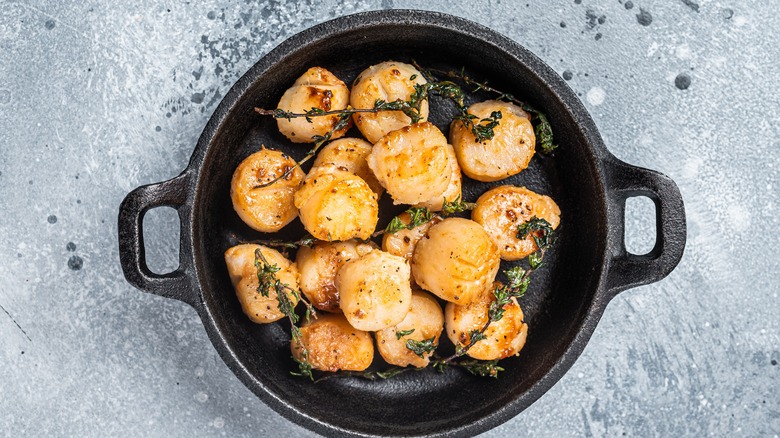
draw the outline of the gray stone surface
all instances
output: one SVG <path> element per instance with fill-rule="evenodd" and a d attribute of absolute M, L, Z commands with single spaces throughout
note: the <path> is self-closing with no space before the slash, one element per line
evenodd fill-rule
<path fill-rule="evenodd" d="M 195 312 L 186 305 L 139 292 L 125 282 L 119 268 L 115 223 L 119 201 L 136 186 L 173 177 L 182 170 L 206 121 L 232 83 L 260 57 L 291 34 L 329 18 L 358 11 L 390 7 L 435 8 L 480 22 L 512 37 L 547 61 L 583 98 L 611 150 L 625 161 L 663 171 L 678 182 L 687 204 L 689 241 L 682 264 L 665 281 L 623 293 L 609 306 L 587 349 L 571 371 L 531 408 L 486 436 L 773 435 L 780 433 L 780 331 L 778 202 L 780 158 L 780 89 L 775 78 L 780 67 L 780 18 L 774 2 L 723 0 L 587 0 L 546 2 L 384 1 L 262 2 L 200 1 L 70 2 L 0 0 L 0 371 L 0 433 L 9 436 L 207 436 L 308 435 L 306 431 L 273 413 L 234 377 L 211 346 Z M 170 210 L 153 213 L 151 260 L 161 272 L 176 265 L 176 220 Z M 629 247 L 646 249 L 651 242 L 646 208 L 629 214 Z"/>

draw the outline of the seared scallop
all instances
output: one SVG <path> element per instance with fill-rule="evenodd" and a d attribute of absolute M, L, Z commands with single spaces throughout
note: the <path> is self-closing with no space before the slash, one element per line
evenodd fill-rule
<path fill-rule="evenodd" d="M 503 306 L 504 314 L 500 320 L 492 322 L 484 333 L 486 338 L 477 342 L 468 350 L 467 355 L 477 360 L 488 360 L 501 359 L 518 354 L 525 344 L 529 327 L 524 322 L 524 315 L 516 299 L 511 298 L 509 303 Z M 495 299 L 492 291 L 497 287 L 501 287 L 501 283 L 497 282 L 481 293 L 476 301 L 464 306 L 448 303 L 445 309 L 445 326 L 448 338 L 456 345 L 464 346 L 468 344 L 470 339 L 470 333 L 474 330 L 480 330 L 488 320 L 488 314 L 491 302 Z"/>
<path fill-rule="evenodd" d="M 415 85 L 422 85 L 427 82 L 419 71 L 411 65 L 393 61 L 389 61 L 372 66 L 361 72 L 354 82 L 350 99 L 351 106 L 355 108 L 374 108 L 376 100 L 382 100 L 386 102 L 403 101 L 409 101 L 411 96 L 415 93 Z M 371 143 L 375 143 L 382 137 L 390 132 L 411 124 L 412 120 L 401 111 L 382 111 L 375 113 L 357 113 L 353 115 L 353 120 L 360 131 Z M 422 101 L 420 111 L 421 121 L 427 120 L 428 112 L 428 99 Z"/>
<path fill-rule="evenodd" d="M 314 108 L 327 111 L 343 110 L 349 105 L 349 90 L 346 84 L 329 71 L 320 67 L 313 67 L 306 71 L 283 95 L 276 108 L 297 113 L 303 113 Z M 331 131 L 338 121 L 338 115 L 310 117 L 310 122 L 303 117 L 287 119 L 283 118 L 276 118 L 279 131 L 294 143 L 312 143 L 314 136 L 321 136 Z M 335 139 L 344 135 L 349 128 L 350 125 L 332 134 L 331 138 Z"/>
<path fill-rule="evenodd" d="M 384 360 L 390 364 L 403 367 L 410 365 L 421 368 L 429 364 L 431 352 L 425 352 L 421 357 L 407 347 L 407 342 L 411 340 L 420 342 L 431 341 L 433 345 L 438 345 L 444 322 L 442 309 L 436 300 L 427 293 L 420 291 L 413 291 L 410 311 L 402 321 L 396 325 L 376 332 L 377 348 Z"/>
<path fill-rule="evenodd" d="M 231 184 L 231 198 L 234 210 L 245 223 L 255 230 L 262 232 L 276 232 L 296 218 L 298 212 L 293 202 L 294 194 L 304 175 L 293 159 L 279 151 L 263 147 L 260 151 L 254 153 L 242 161 L 233 173 Z M 257 187 L 275 180 L 291 168 L 295 168 L 288 176 L 275 182 L 267 187 Z"/>
<path fill-rule="evenodd" d="M 374 231 L 378 218 L 378 209 L 377 196 L 363 179 L 341 168 L 331 165 L 324 165 L 312 168 L 300 188 L 295 194 L 294 201 L 305 229 L 317 239 L 331 241 L 341 241 L 355 238 L 367 240 Z"/>
<path fill-rule="evenodd" d="M 309 247 L 303 246 L 299 248 L 296 257 L 296 264 L 300 273 L 300 288 L 308 300 L 318 309 L 330 312 L 341 312 L 339 305 L 339 294 L 335 284 L 335 279 L 338 269 L 345 263 L 366 254 L 377 247 L 372 242 L 366 243 L 354 240 L 349 240 L 342 242 L 318 242 Z"/>
<path fill-rule="evenodd" d="M 501 111 L 501 116 L 498 126 L 493 128 L 494 134 L 493 138 L 482 142 L 477 141 L 472 131 L 459 120 L 453 120 L 450 129 L 450 139 L 455 150 L 462 172 L 471 178 L 483 182 L 497 181 L 519 173 L 527 167 L 535 151 L 535 136 L 529 114 L 514 104 L 494 100 L 473 104 L 468 109 L 469 113 L 477 116 L 475 122 L 488 117 L 495 111 Z"/>
<path fill-rule="evenodd" d="M 417 204 L 418 207 L 425 207 L 432 211 L 438 211 L 442 210 L 444 202 L 453 202 L 461 197 L 462 175 L 453 146 L 447 144 L 447 150 L 450 166 L 451 177 L 447 189 L 440 195 L 421 203 Z"/>
<path fill-rule="evenodd" d="M 411 262 L 414 279 L 419 286 L 447 301 L 462 305 L 466 305 L 474 301 L 485 288 L 493 282 L 498 271 L 500 263 L 499 251 L 486 232 L 480 225 L 473 221 L 461 218 L 448 218 L 430 227 L 426 236 L 417 243 Z"/>
<path fill-rule="evenodd" d="M 509 260 L 518 260 L 526 257 L 538 249 L 531 233 L 521 240 L 517 238 L 518 226 L 524 224 L 534 217 L 546 220 L 555 229 L 559 225 L 561 212 L 558 206 L 550 197 L 538 194 L 524 187 L 506 185 L 494 188 L 484 193 L 477 201 L 477 206 L 472 212 L 471 219 L 482 225 L 499 249 L 502 259 Z"/>
<path fill-rule="evenodd" d="M 313 164 L 313 168 L 325 164 L 332 164 L 355 174 L 364 180 L 379 197 L 385 190 L 378 181 L 369 167 L 366 160 L 372 149 L 372 144 L 364 140 L 356 138 L 342 138 L 331 142 L 324 146 L 318 154 Z"/>
<path fill-rule="evenodd" d="M 336 277 L 336 287 L 339 292 L 339 306 L 352 326 L 361 330 L 374 331 L 383 329 L 400 323 L 409 311 L 411 304 L 410 270 L 407 260 L 379 250 L 375 250 L 359 258 L 348 262 L 341 266 Z"/>
<path fill-rule="evenodd" d="M 394 255 L 402 257 L 408 260 L 411 259 L 416 245 L 426 234 L 432 225 L 441 221 L 440 216 L 434 216 L 431 220 L 426 222 L 411 229 L 404 229 L 391 233 L 384 233 L 382 241 L 382 250 Z M 404 225 L 408 226 L 411 221 L 409 213 L 405 212 L 397 216 Z"/>
<path fill-rule="evenodd" d="M 283 313 L 279 311 L 277 291 L 271 286 L 268 297 L 263 296 L 258 290 L 259 281 L 255 264 L 255 251 L 259 249 L 262 255 L 270 265 L 275 265 L 280 269 L 275 274 L 276 278 L 283 284 L 287 286 L 284 290 L 294 305 L 298 303 L 298 298 L 292 291 L 298 289 L 298 281 L 299 275 L 296 265 L 275 250 L 261 245 L 251 244 L 242 244 L 228 249 L 224 255 L 229 275 L 237 297 L 245 314 L 255 323 L 268 323 L 276 321 L 284 317 Z"/>
<path fill-rule="evenodd" d="M 395 204 L 418 204 L 443 196 L 449 187 L 452 176 L 447 140 L 436 126 L 428 122 L 421 122 L 392 132 L 381 138 L 374 146 L 367 160 L 369 166 L 380 183 L 392 197 Z"/>
<path fill-rule="evenodd" d="M 371 364 L 374 354 L 374 348 L 370 333 L 356 329 L 349 324 L 343 315 L 333 314 L 320 314 L 317 319 L 312 319 L 308 324 L 304 324 L 300 329 L 301 334 L 300 343 L 295 340 L 291 340 L 291 350 L 294 357 L 300 361 L 303 357 L 301 345 L 305 347 L 308 351 L 307 359 L 314 369 L 324 371 L 335 372 L 340 370 L 351 371 L 363 371 Z"/>

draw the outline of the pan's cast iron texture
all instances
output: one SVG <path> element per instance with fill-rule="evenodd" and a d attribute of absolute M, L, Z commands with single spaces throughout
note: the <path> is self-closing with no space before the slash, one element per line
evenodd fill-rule
<path fill-rule="evenodd" d="M 127 280 L 138 289 L 187 302 L 197 310 L 213 343 L 230 369 L 269 406 L 293 421 L 326 435 L 474 435 L 508 420 L 535 401 L 566 372 L 583 349 L 610 299 L 622 290 L 662 279 L 674 268 L 682 256 L 686 234 L 683 201 L 675 184 L 661 173 L 624 164 L 608 152 L 584 106 L 553 70 L 519 44 L 475 23 L 440 13 L 394 10 L 351 15 L 318 25 L 287 40 L 252 67 L 226 95 L 203 131 L 187 169 L 173 180 L 136 188 L 123 201 L 119 215 L 119 241 L 122 266 Z M 524 99 L 549 115 L 559 147 L 553 157 L 536 156 L 527 170 L 508 180 L 487 185 L 464 178 L 464 199 L 472 201 L 490 187 L 511 182 L 554 197 L 563 211 L 563 221 L 554 250 L 545 257 L 546 266 L 534 275 L 531 288 L 521 303 L 531 330 L 521 355 L 502 361 L 506 369 L 498 379 L 478 378 L 454 368 L 443 374 L 432 371 L 406 373 L 389 380 L 333 379 L 317 384 L 290 375 L 289 327 L 283 324 L 255 325 L 242 314 L 223 262 L 223 252 L 238 241 L 259 238 L 232 211 L 229 194 L 231 174 L 241 160 L 264 144 L 300 158 L 309 147 L 290 143 L 278 133 L 274 119 L 254 115 L 252 107 L 274 108 L 284 90 L 309 66 L 324 66 L 349 83 L 366 66 L 389 59 L 418 62 L 436 68 L 460 68 Z M 148 209 L 167 205 L 177 209 L 181 223 L 180 267 L 163 276 L 152 273 L 145 264 L 142 219 Z M 627 196 L 647 196 L 655 202 L 657 214 L 657 241 L 654 249 L 643 257 L 626 253 L 623 237 L 624 206 Z M 448 103 L 434 100 L 431 120 L 447 133 Z M 295 239 L 304 233 L 298 220 L 274 237 Z M 380 226 L 397 213 L 385 195 Z"/>

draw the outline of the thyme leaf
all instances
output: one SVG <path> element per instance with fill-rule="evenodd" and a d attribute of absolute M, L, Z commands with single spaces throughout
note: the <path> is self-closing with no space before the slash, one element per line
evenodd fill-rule
<path fill-rule="evenodd" d="M 464 127 L 469 128 L 474 136 L 477 142 L 482 143 L 492 139 L 495 135 L 494 128 L 499 125 L 499 121 L 502 117 L 502 111 L 493 111 L 489 117 L 476 121 L 478 117 L 473 114 L 465 112 L 455 116 L 453 118 L 457 120 L 460 120 Z"/>
<path fill-rule="evenodd" d="M 498 366 L 498 360 L 491 360 L 487 361 L 468 359 L 470 360 L 464 360 L 457 362 L 457 365 L 463 368 L 471 374 L 483 377 L 490 377 L 497 378 L 500 371 L 505 371 L 502 367 Z"/>
<path fill-rule="evenodd" d="M 395 216 L 390 222 L 384 230 L 385 234 L 392 234 L 405 229 L 412 229 L 421 225 L 433 219 L 434 215 L 430 210 L 424 207 L 412 207 L 404 212 L 409 215 L 409 222 L 407 225 L 399 216 Z"/>
<path fill-rule="evenodd" d="M 419 357 L 424 358 L 426 353 L 432 353 L 437 347 L 436 336 L 420 341 L 410 339 L 406 341 L 406 348 L 413 352 Z"/>
<path fill-rule="evenodd" d="M 552 245 L 551 236 L 553 232 L 553 229 L 550 223 L 545 219 L 534 216 L 526 222 L 518 226 L 516 237 L 518 239 L 525 239 L 530 233 L 538 249 L 547 249 Z"/>
<path fill-rule="evenodd" d="M 464 202 L 461 200 L 461 196 L 459 196 L 453 201 L 449 203 L 445 197 L 442 207 L 442 213 L 446 216 L 465 211 L 469 211 L 476 208 L 476 203 Z"/>
<path fill-rule="evenodd" d="M 406 330 L 400 330 L 396 331 L 395 335 L 397 340 L 400 340 L 402 336 L 403 337 L 412 334 L 415 330 L 413 327 L 412 329 Z"/>

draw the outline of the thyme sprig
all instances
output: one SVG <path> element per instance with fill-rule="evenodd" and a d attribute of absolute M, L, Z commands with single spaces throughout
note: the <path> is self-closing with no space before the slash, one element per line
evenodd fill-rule
<path fill-rule="evenodd" d="M 413 229 L 433 219 L 434 215 L 428 208 L 422 207 L 413 207 L 405 211 L 410 217 L 409 223 L 405 224 L 401 219 L 400 216 L 395 216 L 385 228 L 384 233 L 388 234 L 392 234 L 405 229 Z"/>
<path fill-rule="evenodd" d="M 314 140 L 314 145 L 301 160 L 297 161 L 294 166 L 290 166 L 279 176 L 266 183 L 260 184 L 253 188 L 262 188 L 267 187 L 282 179 L 287 179 L 291 175 L 295 168 L 299 168 L 314 156 L 324 144 L 330 140 L 335 133 L 342 130 L 348 126 L 351 114 L 342 112 L 335 123 L 332 127 L 330 131 L 323 135 L 316 135 L 311 138 Z"/>
<path fill-rule="evenodd" d="M 527 258 L 532 269 L 538 269 L 542 264 L 542 260 L 545 250 L 552 246 L 553 242 L 551 239 L 553 229 L 550 223 L 544 219 L 538 218 L 534 216 L 528 221 L 518 226 L 516 238 L 521 239 L 525 239 L 530 233 L 538 249 Z"/>
<path fill-rule="evenodd" d="M 465 202 L 461 200 L 461 196 L 459 196 L 451 202 L 448 202 L 446 198 L 444 198 L 441 213 L 446 216 L 465 211 L 469 211 L 475 209 L 477 204 L 469 202 Z"/>
<path fill-rule="evenodd" d="M 476 80 L 465 73 L 465 69 L 458 70 L 443 70 L 431 68 L 423 69 L 413 60 L 413 64 L 431 81 L 436 81 L 436 75 L 443 76 L 452 79 L 461 81 L 465 84 L 473 87 L 471 91 L 474 93 L 481 91 L 485 91 L 496 95 L 496 100 L 504 100 L 513 102 L 524 110 L 532 115 L 532 120 L 534 123 L 534 130 L 538 145 L 544 154 L 551 154 L 557 147 L 554 140 L 552 128 L 546 115 L 529 104 L 518 99 L 513 94 L 504 92 L 488 85 L 487 81 L 481 82 Z"/>
<path fill-rule="evenodd" d="M 310 247 L 319 240 L 307 233 L 306 235 L 295 241 L 284 241 L 279 239 L 263 240 L 253 240 L 245 243 L 259 244 L 266 246 L 275 248 L 292 249 L 296 249 L 302 246 Z"/>
<path fill-rule="evenodd" d="M 399 231 L 407 229 L 411 230 L 428 222 L 436 217 L 442 218 L 461 212 L 476 209 L 476 203 L 464 202 L 459 195 L 454 201 L 449 202 L 444 198 L 441 212 L 436 213 L 425 207 L 414 207 L 407 209 L 404 213 L 408 214 L 410 218 L 408 225 L 401 219 L 400 215 L 393 217 L 384 230 L 374 233 L 374 237 L 383 234 L 393 234 Z"/>
<path fill-rule="evenodd" d="M 409 371 L 418 371 L 422 369 L 411 367 L 400 367 L 394 366 L 382 371 L 340 371 L 338 372 L 325 374 L 314 381 L 316 383 L 336 378 L 356 377 L 372 381 L 388 379 Z"/>
<path fill-rule="evenodd" d="M 254 264 L 257 270 L 258 283 L 257 292 L 268 298 L 272 289 L 276 292 L 279 311 L 289 319 L 291 326 L 291 337 L 301 351 L 301 359 L 293 358 L 298 365 L 298 372 L 291 372 L 292 375 L 309 377 L 313 381 L 312 366 L 308 359 L 309 353 L 308 349 L 301 340 L 301 333 L 297 324 L 301 318 L 295 313 L 296 303 L 289 297 L 288 292 L 292 294 L 297 301 L 305 303 L 306 308 L 304 317 L 308 323 L 311 317 L 317 318 L 316 311 L 299 291 L 282 282 L 275 274 L 281 270 L 276 264 L 269 263 L 260 250 L 256 248 Z"/>
<path fill-rule="evenodd" d="M 408 339 L 405 344 L 406 348 L 414 353 L 419 357 L 424 358 L 426 353 L 427 354 L 431 353 L 437 348 L 438 344 L 436 337 L 435 336 L 430 338 L 419 341 L 411 339 Z"/>

